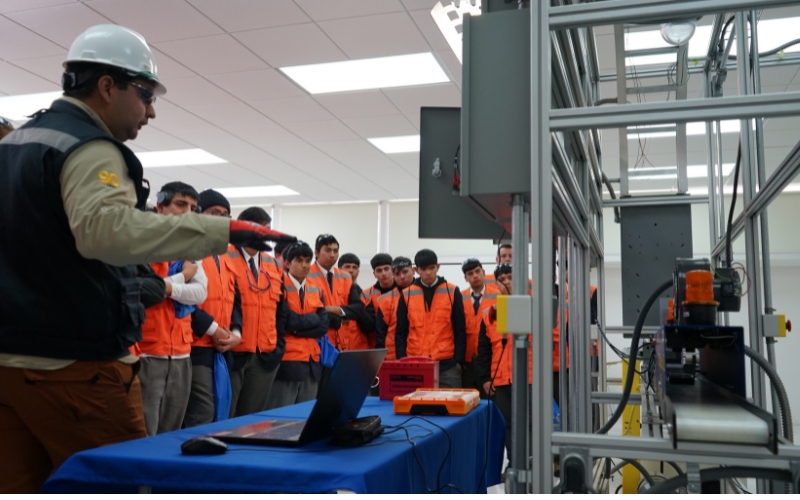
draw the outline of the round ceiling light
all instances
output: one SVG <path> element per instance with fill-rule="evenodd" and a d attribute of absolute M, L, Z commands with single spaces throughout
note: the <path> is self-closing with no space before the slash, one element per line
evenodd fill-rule
<path fill-rule="evenodd" d="M 665 23 L 661 25 L 661 34 L 663 39 L 668 43 L 675 46 L 679 46 L 685 44 L 691 39 L 695 32 L 696 24 L 694 20 L 689 20 L 685 21 L 681 21 Z"/>

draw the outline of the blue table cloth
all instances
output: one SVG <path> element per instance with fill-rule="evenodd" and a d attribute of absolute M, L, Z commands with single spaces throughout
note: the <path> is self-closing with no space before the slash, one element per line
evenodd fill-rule
<path fill-rule="evenodd" d="M 228 452 L 222 455 L 188 456 L 181 454 L 180 445 L 192 437 L 272 418 L 306 418 L 312 409 L 313 401 L 248 416 L 81 452 L 73 456 L 58 469 L 44 486 L 42 493 L 136 493 L 141 486 L 152 487 L 153 493 L 178 492 L 257 492 L 318 493 L 344 489 L 359 493 L 425 493 L 451 483 L 466 493 L 486 492 L 486 486 L 500 483 L 505 430 L 502 416 L 495 406 L 482 401 L 480 406 L 463 417 L 423 417 L 445 429 L 447 433 L 420 419 L 413 419 L 404 424 L 412 441 L 416 441 L 417 460 L 403 430 L 385 433 L 367 445 L 355 448 L 331 447 L 325 439 L 300 448 L 287 448 L 230 444 Z M 358 416 L 380 415 L 384 426 L 397 425 L 407 420 L 408 416 L 394 415 L 391 402 L 369 397 Z M 442 488 L 442 493 L 455 493 L 454 488 Z M 485 479 L 479 484 L 485 466 Z"/>

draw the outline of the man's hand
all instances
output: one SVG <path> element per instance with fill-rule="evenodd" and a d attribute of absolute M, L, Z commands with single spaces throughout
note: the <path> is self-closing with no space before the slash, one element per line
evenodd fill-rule
<path fill-rule="evenodd" d="M 340 307 L 336 306 L 325 306 L 326 311 L 329 315 L 330 314 L 340 317 L 343 317 L 344 315 Z"/>
<path fill-rule="evenodd" d="M 495 394 L 495 389 L 492 384 L 491 381 L 486 381 L 483 385 L 484 390 L 486 394 L 491 396 Z"/>
<path fill-rule="evenodd" d="M 172 291 L 172 286 L 171 282 L 165 280 L 165 297 L 167 298 L 171 297 Z"/>
<path fill-rule="evenodd" d="M 184 275 L 185 282 L 189 282 L 196 274 L 198 270 L 198 265 L 191 261 L 186 260 L 183 264 L 181 273 Z"/>
<path fill-rule="evenodd" d="M 241 338 L 228 330 L 224 329 L 227 334 L 228 332 L 228 337 L 223 340 L 214 341 L 214 346 L 218 351 L 222 353 L 226 352 L 235 347 L 241 342 Z"/>
<path fill-rule="evenodd" d="M 271 248 L 266 243 L 266 241 L 281 242 L 296 242 L 297 238 L 248 221 L 230 220 L 230 229 L 229 242 L 235 246 L 251 248 L 259 250 L 266 251 Z"/>
<path fill-rule="evenodd" d="M 211 335 L 211 340 L 215 343 L 222 341 L 228 340 L 231 335 L 230 331 L 224 327 L 218 326 L 214 334 Z"/>

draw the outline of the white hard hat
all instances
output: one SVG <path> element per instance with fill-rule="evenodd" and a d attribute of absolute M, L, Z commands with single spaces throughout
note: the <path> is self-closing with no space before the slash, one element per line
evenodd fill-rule
<path fill-rule="evenodd" d="M 67 59 L 64 63 L 65 68 L 68 63 L 78 62 L 97 63 L 122 69 L 131 75 L 148 80 L 155 84 L 155 94 L 160 95 L 166 94 L 166 88 L 160 82 L 157 76 L 157 70 L 154 56 L 142 35 L 126 27 L 110 24 L 92 26 L 75 39 L 71 45 Z"/>

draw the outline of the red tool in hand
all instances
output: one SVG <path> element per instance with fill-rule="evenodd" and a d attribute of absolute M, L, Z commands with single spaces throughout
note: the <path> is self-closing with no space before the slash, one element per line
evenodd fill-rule
<path fill-rule="evenodd" d="M 271 249 L 266 243 L 267 241 L 278 242 L 293 242 L 298 241 L 296 237 L 282 233 L 249 221 L 231 220 L 229 242 L 235 246 L 252 248 L 265 251 Z"/>

